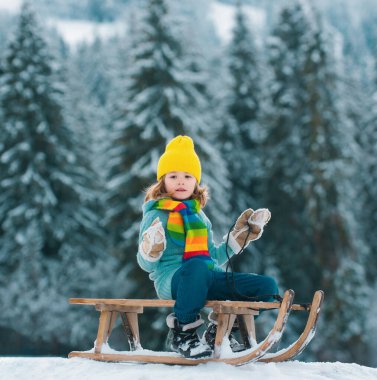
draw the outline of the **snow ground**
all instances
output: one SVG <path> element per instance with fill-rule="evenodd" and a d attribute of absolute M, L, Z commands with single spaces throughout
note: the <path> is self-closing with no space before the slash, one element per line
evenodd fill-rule
<path fill-rule="evenodd" d="M 50 380 L 100 380 L 104 379 L 119 380 L 131 379 L 136 380 L 222 380 L 234 379 L 241 380 L 290 380 L 294 379 L 311 380 L 377 380 L 377 369 L 353 364 L 337 363 L 306 363 L 297 361 L 282 363 L 254 363 L 239 367 L 218 363 L 212 363 L 202 364 L 195 367 L 171 366 L 156 364 L 106 363 L 77 358 L 68 359 L 56 357 L 52 358 L 28 358 L 0 357 L 0 378 L 5 380 Z"/>

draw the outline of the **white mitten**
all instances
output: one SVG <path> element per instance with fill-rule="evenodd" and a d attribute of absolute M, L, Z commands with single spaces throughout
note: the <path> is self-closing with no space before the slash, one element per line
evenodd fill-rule
<path fill-rule="evenodd" d="M 246 248 L 250 242 L 256 240 L 260 238 L 263 232 L 263 228 L 267 223 L 272 215 L 268 209 L 259 209 L 255 211 L 252 209 L 246 209 L 240 216 L 237 220 L 234 228 L 231 232 L 229 238 L 229 246 L 236 254 L 240 252 L 242 247 Z M 225 235 L 224 239 L 227 237 Z"/>
<path fill-rule="evenodd" d="M 166 247 L 165 231 L 159 218 L 157 217 L 152 223 L 150 227 L 143 233 L 142 240 L 139 247 L 139 250 L 142 256 L 148 261 L 154 262 L 160 259 Z"/>
<path fill-rule="evenodd" d="M 248 224 L 252 227 L 256 226 L 260 228 L 260 232 L 257 235 L 257 236 L 252 239 L 254 241 L 260 238 L 263 232 L 263 227 L 267 224 L 271 217 L 271 212 L 266 208 L 261 208 L 263 209 L 258 209 L 252 213 L 248 220 Z"/>

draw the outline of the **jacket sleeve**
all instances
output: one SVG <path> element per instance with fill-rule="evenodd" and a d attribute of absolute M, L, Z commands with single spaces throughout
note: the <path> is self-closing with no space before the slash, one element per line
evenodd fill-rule
<path fill-rule="evenodd" d="M 223 241 L 218 245 L 214 242 L 213 237 L 212 225 L 209 219 L 205 216 L 204 218 L 208 228 L 208 247 L 210 254 L 211 257 L 217 261 L 220 266 L 226 263 L 235 253 L 232 248 L 234 246 L 228 245 L 227 247 L 226 241 Z M 229 254 L 229 259 L 228 257 Z"/>
<path fill-rule="evenodd" d="M 165 230 L 166 228 L 166 223 L 164 223 L 165 218 L 161 218 L 160 211 L 158 210 L 151 210 L 146 213 L 141 221 L 139 235 L 138 244 L 137 261 L 140 267 L 145 271 L 149 273 L 155 270 L 159 264 L 159 261 L 155 261 L 153 262 L 146 260 L 143 256 L 140 251 L 140 246 L 142 239 L 143 234 L 151 225 L 155 219 L 159 216 Z"/>

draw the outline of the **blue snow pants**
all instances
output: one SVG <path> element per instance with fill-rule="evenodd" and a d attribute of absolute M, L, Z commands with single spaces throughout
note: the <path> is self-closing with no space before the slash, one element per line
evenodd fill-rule
<path fill-rule="evenodd" d="M 191 323 L 195 320 L 200 311 L 204 306 L 207 300 L 217 300 L 248 301 L 247 297 L 251 297 L 278 294 L 278 287 L 276 282 L 272 277 L 254 274 L 242 273 L 233 273 L 235 288 L 233 286 L 232 274 L 228 272 L 228 280 L 226 272 L 217 272 L 209 269 L 205 261 L 193 258 L 184 263 L 181 268 L 177 270 L 172 279 L 172 296 L 176 301 L 174 308 L 174 312 L 178 320 L 182 324 Z M 258 301 L 263 301 L 268 302 L 274 300 L 271 296 L 258 298 Z"/>

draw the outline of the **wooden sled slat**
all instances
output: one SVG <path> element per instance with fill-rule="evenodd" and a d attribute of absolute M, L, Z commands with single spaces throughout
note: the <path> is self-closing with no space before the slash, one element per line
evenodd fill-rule
<path fill-rule="evenodd" d="M 297 340 L 292 344 L 288 348 L 280 350 L 275 353 L 268 353 L 259 360 L 262 362 L 280 362 L 290 360 L 296 357 L 303 351 L 313 338 L 315 334 L 318 318 L 320 313 L 321 307 L 324 297 L 324 292 L 320 290 L 317 290 L 314 295 L 306 325 L 303 332 Z"/>
<path fill-rule="evenodd" d="M 262 357 L 273 345 L 279 341 L 285 328 L 288 317 L 292 307 L 294 295 L 293 290 L 287 290 L 284 294 L 283 301 L 281 302 L 277 318 L 273 327 L 265 339 L 255 347 L 249 350 L 245 351 L 243 355 L 227 358 L 212 358 L 190 359 L 174 356 L 150 355 L 126 354 L 109 354 L 99 353 L 77 352 L 71 352 L 68 357 L 80 357 L 103 361 L 118 362 L 130 362 L 153 363 L 177 365 L 196 365 L 211 362 L 220 362 L 235 365 L 240 365 L 255 361 Z"/>
<path fill-rule="evenodd" d="M 166 307 L 171 308 L 175 305 L 175 300 L 145 299 L 107 299 L 85 298 L 70 298 L 68 303 L 72 304 L 97 305 L 100 304 L 107 305 L 128 306 L 137 307 L 135 306 L 146 307 Z M 205 307 L 213 308 L 217 306 L 242 308 L 255 310 L 266 309 L 276 309 L 280 308 L 280 302 L 259 302 L 237 301 L 207 301 Z M 307 310 L 304 306 L 297 304 L 293 304 L 291 310 Z"/>

